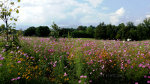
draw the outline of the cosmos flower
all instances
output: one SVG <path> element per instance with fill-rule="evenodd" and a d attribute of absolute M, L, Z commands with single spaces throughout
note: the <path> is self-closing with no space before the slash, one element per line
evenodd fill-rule
<path fill-rule="evenodd" d="M 78 83 L 81 83 L 81 80 L 79 80 Z"/>
<path fill-rule="evenodd" d="M 4 57 L 0 57 L 0 60 L 4 60 Z"/>
<path fill-rule="evenodd" d="M 67 76 L 66 72 L 65 71 L 64 76 Z"/>
<path fill-rule="evenodd" d="M 21 61 L 16 62 L 19 63 L 21 63 Z"/>

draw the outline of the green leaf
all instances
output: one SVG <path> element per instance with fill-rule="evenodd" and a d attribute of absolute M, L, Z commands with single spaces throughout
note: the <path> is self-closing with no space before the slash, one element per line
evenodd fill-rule
<path fill-rule="evenodd" d="M 16 7 L 19 8 L 20 8 L 20 6 Z"/>
<path fill-rule="evenodd" d="M 14 19 L 14 21 L 17 21 L 17 19 Z"/>
<path fill-rule="evenodd" d="M 4 6 L 2 5 L 4 4 L 0 4 L 0 7 Z"/>
<path fill-rule="evenodd" d="M 9 15 L 7 16 L 11 16 L 11 12 L 6 13 Z"/>
<path fill-rule="evenodd" d="M 18 0 L 19 3 L 21 0 Z"/>
<path fill-rule="evenodd" d="M 12 5 L 14 5 L 14 2 L 9 3 Z"/>
<path fill-rule="evenodd" d="M 11 22 L 13 19 L 14 18 L 10 18 Z"/>
<path fill-rule="evenodd" d="M 16 13 L 19 13 L 19 10 L 17 8 Z"/>
<path fill-rule="evenodd" d="M 8 10 L 11 12 L 12 12 L 12 9 Z"/>

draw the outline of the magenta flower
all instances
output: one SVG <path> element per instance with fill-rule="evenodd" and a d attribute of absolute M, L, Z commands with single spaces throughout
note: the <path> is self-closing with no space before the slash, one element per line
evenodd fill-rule
<path fill-rule="evenodd" d="M 64 76 L 67 76 L 66 72 L 65 71 Z"/>
<path fill-rule="evenodd" d="M 80 78 L 83 78 L 85 76 L 81 75 Z"/>
<path fill-rule="evenodd" d="M 19 63 L 21 63 L 21 61 L 16 62 Z"/>
<path fill-rule="evenodd" d="M 17 77 L 17 81 L 18 80 L 22 77 Z"/>
<path fill-rule="evenodd" d="M 85 76 L 81 75 L 80 78 L 87 78 L 87 76 Z"/>
<path fill-rule="evenodd" d="M 11 81 L 18 80 L 16 78 L 12 78 Z"/>
<path fill-rule="evenodd" d="M 138 84 L 138 82 L 135 82 L 135 84 Z"/>
<path fill-rule="evenodd" d="M 143 65 L 142 68 L 145 68 L 147 66 Z"/>
<path fill-rule="evenodd" d="M 91 53 L 90 51 L 88 55 L 91 55 Z"/>
<path fill-rule="evenodd" d="M 56 67 L 56 64 L 54 62 L 53 67 Z"/>
<path fill-rule="evenodd" d="M 145 78 L 147 78 L 146 74 L 144 77 Z"/>
<path fill-rule="evenodd" d="M 150 83 L 150 80 L 148 80 L 147 83 Z"/>
<path fill-rule="evenodd" d="M 143 65 L 144 64 L 139 64 L 139 67 L 142 67 Z"/>
<path fill-rule="evenodd" d="M 3 59 L 5 58 L 0 56 L 0 60 L 5 60 Z"/>

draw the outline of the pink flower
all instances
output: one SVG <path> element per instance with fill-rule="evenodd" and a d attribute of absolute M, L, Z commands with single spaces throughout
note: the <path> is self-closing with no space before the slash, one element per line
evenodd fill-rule
<path fill-rule="evenodd" d="M 87 78 L 87 76 L 82 76 L 85 78 Z"/>
<path fill-rule="evenodd" d="M 78 83 L 81 83 L 81 80 L 79 80 Z"/>
<path fill-rule="evenodd" d="M 108 60 L 111 62 L 112 62 L 112 60 Z"/>
<path fill-rule="evenodd" d="M 88 55 L 91 55 L 91 52 L 89 52 Z"/>
<path fill-rule="evenodd" d="M 144 64 L 139 64 L 139 67 L 142 67 L 143 65 Z"/>
<path fill-rule="evenodd" d="M 11 81 L 18 80 L 16 78 L 12 78 Z"/>
<path fill-rule="evenodd" d="M 15 52 L 11 51 L 10 54 L 11 52 L 11 54 Z"/>
<path fill-rule="evenodd" d="M 54 62 L 53 67 L 56 67 L 56 64 Z"/>
<path fill-rule="evenodd" d="M 17 77 L 17 79 L 20 79 L 22 77 Z"/>
<path fill-rule="evenodd" d="M 80 78 L 87 78 L 87 76 L 85 76 L 81 75 Z"/>
<path fill-rule="evenodd" d="M 89 80 L 90 84 L 92 81 L 93 80 Z"/>
<path fill-rule="evenodd" d="M 147 66 L 143 65 L 142 68 L 145 68 Z"/>
<path fill-rule="evenodd" d="M 80 78 L 83 78 L 85 76 L 81 75 Z"/>
<path fill-rule="evenodd" d="M 3 65 L 1 64 L 0 64 L 1 67 Z"/>
<path fill-rule="evenodd" d="M 5 52 L 7 50 L 5 49 L 4 48 L 2 52 Z"/>
<path fill-rule="evenodd" d="M 150 79 L 150 76 L 147 77 Z"/>
<path fill-rule="evenodd" d="M 135 84 L 138 84 L 138 82 L 135 82 Z"/>
<path fill-rule="evenodd" d="M 21 63 L 21 61 L 16 62 L 19 63 Z"/>
<path fill-rule="evenodd" d="M 146 74 L 144 77 L 145 78 L 147 78 Z"/>
<path fill-rule="evenodd" d="M 66 72 L 65 71 L 64 76 L 67 76 Z"/>
<path fill-rule="evenodd" d="M 147 83 L 150 83 L 150 80 L 148 80 Z"/>
<path fill-rule="evenodd" d="M 16 48 L 19 49 L 19 46 Z"/>
<path fill-rule="evenodd" d="M 4 57 L 0 57 L 0 60 L 4 60 Z"/>

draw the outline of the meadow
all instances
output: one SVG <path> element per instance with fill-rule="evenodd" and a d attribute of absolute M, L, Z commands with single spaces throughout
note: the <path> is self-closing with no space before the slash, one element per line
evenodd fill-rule
<path fill-rule="evenodd" d="M 150 83 L 150 40 L 140 41 L 131 41 L 103 40 L 85 39 L 61 38 L 57 39 L 53 38 L 27 37 L 20 37 L 20 41 L 18 46 L 12 45 L 14 47 L 10 49 L 6 49 L 9 44 L 5 43 L 1 41 L 0 44 L 0 84 L 56 84 L 112 84 L 146 84 Z"/>

